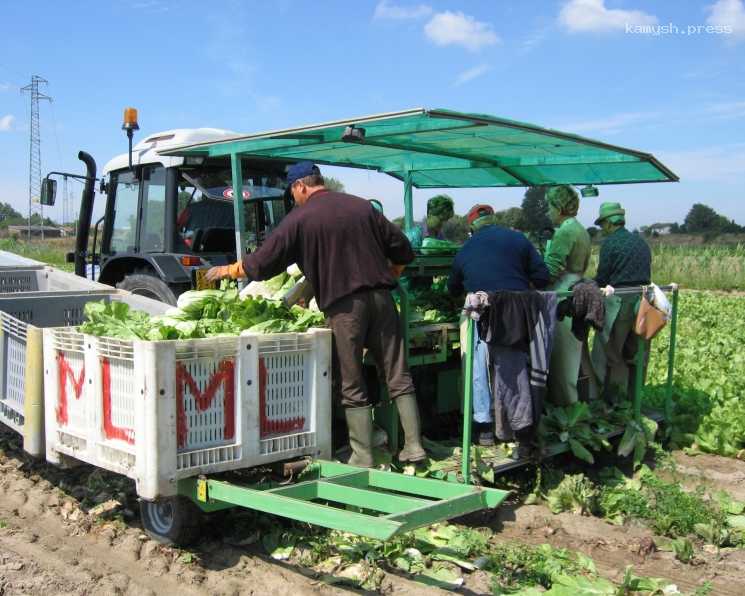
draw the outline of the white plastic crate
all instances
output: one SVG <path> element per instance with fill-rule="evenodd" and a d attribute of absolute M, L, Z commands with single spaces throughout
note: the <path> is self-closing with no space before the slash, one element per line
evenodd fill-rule
<path fill-rule="evenodd" d="M 85 304 L 92 301 L 105 300 L 125 301 L 133 307 L 155 314 L 166 311 L 167 305 L 106 286 L 100 286 L 107 289 L 96 291 L 61 291 L 51 294 L 34 292 L 26 293 L 0 294 L 0 421 L 22 435 L 24 439 L 24 449 L 35 457 L 44 455 L 44 441 L 42 328 L 77 326 L 83 321 Z"/>
<path fill-rule="evenodd" d="M 111 290 L 111 287 L 74 274 L 58 270 L 51 267 L 39 265 L 40 266 L 28 266 L 0 267 L 0 295 L 23 293 L 29 295 L 36 293 L 57 293 L 61 291 L 68 292 L 102 291 Z"/>
<path fill-rule="evenodd" d="M 177 480 L 191 476 L 240 469 L 301 456 L 331 456 L 331 331 L 317 328 L 307 332 L 266 335 L 245 333 L 239 337 L 230 337 L 153 342 L 120 340 L 85 336 L 73 330 L 49 329 L 44 334 L 46 434 L 47 460 L 58 463 L 62 456 L 69 456 L 136 479 L 138 494 L 147 499 L 177 494 Z"/>
<path fill-rule="evenodd" d="M 8 251 L 0 251 L 0 269 L 17 268 L 40 267 L 44 266 L 44 263 L 30 259 Z"/>

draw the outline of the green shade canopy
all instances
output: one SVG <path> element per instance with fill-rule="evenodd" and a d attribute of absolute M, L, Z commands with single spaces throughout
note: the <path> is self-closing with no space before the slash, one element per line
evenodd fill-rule
<path fill-rule="evenodd" d="M 373 169 L 403 180 L 409 175 L 411 184 L 418 188 L 445 188 L 531 186 L 563 184 L 614 184 L 677 181 L 678 177 L 650 154 L 611 145 L 563 132 L 487 115 L 462 113 L 441 109 L 429 110 L 420 108 L 398 112 L 350 119 L 189 145 L 163 151 L 163 155 L 260 157 L 293 161 L 306 160 L 329 165 Z M 357 130 L 357 134 L 349 134 L 349 126 Z"/>

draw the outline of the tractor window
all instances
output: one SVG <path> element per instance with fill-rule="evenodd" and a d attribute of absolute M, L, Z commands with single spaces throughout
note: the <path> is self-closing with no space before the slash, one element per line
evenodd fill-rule
<path fill-rule="evenodd" d="M 180 249 L 195 252 L 213 252 L 230 253 L 235 251 L 234 218 L 232 201 L 222 198 L 212 197 L 191 179 L 183 176 L 179 183 L 177 225 Z"/>
<path fill-rule="evenodd" d="M 179 183 L 177 225 L 182 247 L 196 253 L 234 253 L 235 249 L 233 193 L 230 168 L 220 167 L 210 167 L 183 171 Z M 261 243 L 267 234 L 277 226 L 286 213 L 284 197 L 284 176 L 277 174 L 267 174 L 244 167 L 243 200 L 247 243 L 251 248 Z"/>
<path fill-rule="evenodd" d="M 165 169 L 161 166 L 156 166 L 143 169 L 143 218 L 140 242 L 142 252 L 162 252 L 164 240 L 165 206 Z"/>
<path fill-rule="evenodd" d="M 112 253 L 131 252 L 135 250 L 137 222 L 139 183 L 132 172 L 121 172 L 116 176 L 115 197 L 115 205 L 113 225 L 110 247 Z"/>

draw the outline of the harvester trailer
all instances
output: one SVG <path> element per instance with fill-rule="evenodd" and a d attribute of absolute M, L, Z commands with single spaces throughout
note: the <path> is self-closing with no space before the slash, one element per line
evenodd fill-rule
<path fill-rule="evenodd" d="M 403 331 L 411 370 L 436 379 L 436 404 L 465 411 L 463 427 L 463 470 L 443 481 L 354 468 L 326 460 L 330 455 L 330 332 L 291 334 L 164 342 L 123 342 L 85 336 L 68 329 L 44 330 L 46 458 L 63 463 L 70 456 L 129 475 L 137 480 L 145 529 L 162 540 L 182 541 L 191 534 L 194 505 L 205 512 L 237 505 L 382 539 L 413 528 L 500 503 L 506 492 L 469 485 L 471 351 L 457 348 L 457 322 L 422 326 L 411 316 L 406 288 L 399 288 Z M 583 187 L 584 196 L 597 196 L 597 185 L 673 181 L 678 178 L 651 155 L 552 130 L 486 115 L 439 110 L 415 109 L 250 135 L 212 129 L 178 130 L 154 134 L 105 166 L 99 188 L 106 196 L 105 213 L 93 228 L 92 250 L 88 251 L 97 167 L 89 154 L 79 153 L 87 168 L 74 261 L 76 273 L 146 297 L 172 304 L 180 292 L 200 285 L 202 272 L 210 265 L 221 264 L 254 250 L 293 206 L 285 194 L 284 174 L 288 164 L 307 159 L 322 164 L 377 170 L 401 180 L 404 188 L 404 228 L 413 230 L 413 188 L 527 187 L 566 183 Z M 238 486 L 213 474 L 300 458 L 315 458 L 301 482 L 283 486 Z M 418 254 L 403 276 L 429 279 L 448 272 L 453 255 Z M 67 416 L 64 429 L 59 421 L 60 395 L 83 386 L 89 411 Z M 289 361 L 290 376 L 312 384 L 288 392 L 302 397 L 286 413 L 288 396 L 269 387 Z M 384 398 L 375 413 L 394 451 L 398 444 L 398 419 Z M 53 205 L 55 184 L 50 176 L 43 183 L 42 201 Z M 123 127 L 131 133 L 137 121 L 129 111 Z M 500 470 L 525 462 L 500 462 Z M 74 409 L 78 395 L 65 403 Z M 670 359 L 672 376 L 673 332 Z"/>

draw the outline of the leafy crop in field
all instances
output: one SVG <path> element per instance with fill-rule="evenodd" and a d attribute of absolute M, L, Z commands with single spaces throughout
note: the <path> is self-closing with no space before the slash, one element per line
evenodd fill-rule
<path fill-rule="evenodd" d="M 702 490 L 685 492 L 678 483 L 664 480 L 644 465 L 635 478 L 628 478 L 615 468 L 607 468 L 599 472 L 597 484 L 583 474 L 567 475 L 552 487 L 545 491 L 545 497 L 552 512 L 557 513 L 568 511 L 580 514 L 595 514 L 619 526 L 628 520 L 642 521 L 658 534 L 676 539 L 695 534 L 712 544 L 719 545 L 740 543 L 740 528 L 745 528 L 745 503 L 734 502 L 727 494 L 721 494 L 714 500 L 706 498 Z M 685 562 L 690 559 L 687 545 L 681 540 L 677 542 L 671 541 L 670 548 Z"/>
<path fill-rule="evenodd" d="M 680 309 L 672 412 L 668 413 L 673 428 L 668 437 L 675 447 L 691 445 L 691 453 L 704 452 L 734 457 L 740 455 L 745 445 L 745 369 L 745 298 L 719 295 L 706 292 L 688 293 L 682 292 L 680 296 Z M 669 328 L 653 341 L 649 373 L 650 386 L 645 392 L 645 399 L 651 406 L 663 407 L 665 402 L 664 385 L 667 372 L 667 347 Z"/>
<path fill-rule="evenodd" d="M 629 518 L 645 520 L 656 533 L 674 538 L 686 536 L 694 532 L 696 524 L 714 522 L 724 526 L 725 521 L 723 513 L 716 505 L 706 501 L 702 492 L 685 492 L 678 483 L 662 480 L 647 468 L 643 467 L 637 478 L 630 481 L 619 476 L 608 478 L 606 484 L 601 490 L 600 501 L 600 511 L 603 516 L 618 521 Z"/>
<path fill-rule="evenodd" d="M 547 504 L 553 513 L 568 511 L 582 515 L 589 515 L 597 509 L 598 490 L 590 480 L 582 474 L 566 475 L 557 486 L 547 494 Z"/>
<path fill-rule="evenodd" d="M 576 457 L 590 464 L 595 463 L 593 452 L 612 449 L 606 437 L 613 429 L 626 429 L 618 448 L 618 454 L 625 457 L 633 453 L 635 466 L 640 464 L 657 431 L 657 423 L 643 416 L 639 423 L 634 420 L 631 403 L 626 402 L 611 406 L 599 400 L 588 403 L 580 402 L 564 407 L 547 406 L 546 414 L 542 417 L 539 427 L 539 435 L 544 445 L 566 444 Z"/>
<path fill-rule="evenodd" d="M 539 429 L 539 434 L 546 443 L 566 443 L 574 455 L 587 463 L 594 463 L 594 457 L 591 452 L 610 447 L 609 443 L 600 434 L 595 432 L 591 425 L 593 419 L 589 405 L 581 401 L 566 407 L 555 407 L 547 406 L 546 413 L 541 419 Z"/>

